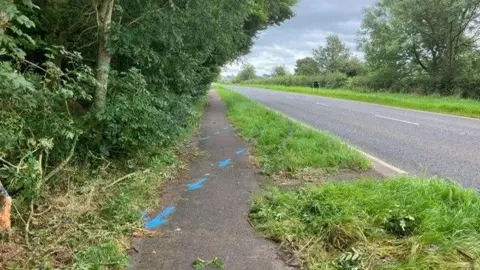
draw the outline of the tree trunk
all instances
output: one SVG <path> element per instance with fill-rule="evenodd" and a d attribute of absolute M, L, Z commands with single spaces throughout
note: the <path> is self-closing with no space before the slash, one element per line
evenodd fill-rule
<path fill-rule="evenodd" d="M 107 44 L 110 36 L 110 29 L 114 4 L 114 0 L 101 0 L 97 7 L 98 36 L 98 48 L 96 72 L 96 78 L 98 82 L 94 97 L 93 110 L 101 112 L 105 111 L 108 86 L 109 73 L 110 71 L 111 55 L 107 48 Z"/>

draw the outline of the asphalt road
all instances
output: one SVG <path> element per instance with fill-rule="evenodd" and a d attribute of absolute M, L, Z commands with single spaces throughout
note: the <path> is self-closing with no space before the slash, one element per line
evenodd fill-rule
<path fill-rule="evenodd" d="M 228 86 L 233 90 L 263 104 L 320 130 L 329 132 L 363 151 L 412 174 L 420 176 L 437 176 L 454 181 L 476 189 L 480 189 L 480 120 L 404 109 L 390 107 L 360 102 L 328 98 L 308 95 L 245 87 Z"/>

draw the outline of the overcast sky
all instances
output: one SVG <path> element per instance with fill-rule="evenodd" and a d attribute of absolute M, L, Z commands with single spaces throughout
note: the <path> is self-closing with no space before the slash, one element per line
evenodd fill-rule
<path fill-rule="evenodd" d="M 313 49 L 324 43 L 325 37 L 331 34 L 338 34 L 343 40 L 353 51 L 357 51 L 356 39 L 363 17 L 363 8 L 371 6 L 375 0 L 300 0 L 295 9 L 296 16 L 290 20 L 279 26 L 268 29 L 260 34 L 253 47 L 251 53 L 239 61 L 224 68 L 223 75 L 233 75 L 237 74 L 243 63 L 251 63 L 256 68 L 258 75 L 268 74 L 272 73 L 273 68 L 278 65 L 284 65 L 293 73 L 296 60 L 307 56 L 311 56 Z M 361 52 L 354 53 L 361 56 Z"/>

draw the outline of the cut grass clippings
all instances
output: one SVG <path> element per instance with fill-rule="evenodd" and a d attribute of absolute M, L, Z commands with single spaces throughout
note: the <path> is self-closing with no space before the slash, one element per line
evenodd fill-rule
<path fill-rule="evenodd" d="M 462 99 L 455 97 L 425 96 L 398 93 L 376 92 L 365 92 L 341 89 L 315 89 L 306 87 L 271 85 L 244 85 L 247 86 L 268 89 L 286 92 L 290 92 L 345 99 L 365 102 L 403 108 L 450 114 L 469 117 L 480 118 L 480 101 L 469 99 Z"/>
<path fill-rule="evenodd" d="M 217 87 L 222 99 L 227 105 L 229 117 L 241 135 L 252 143 L 255 155 L 259 160 L 261 170 L 267 174 L 273 174 L 281 172 L 290 172 L 295 173 L 306 168 L 319 169 L 327 171 L 333 171 L 341 169 L 364 170 L 370 167 L 369 161 L 361 154 L 343 143 L 338 139 L 322 132 L 317 132 L 265 107 L 223 87 Z"/>
<path fill-rule="evenodd" d="M 463 188 L 453 183 L 435 179 L 427 180 L 404 177 L 386 181 L 364 180 L 353 182 L 330 183 L 323 186 L 308 186 L 295 191 L 283 191 L 273 188 L 265 192 L 254 201 L 250 216 L 256 228 L 266 236 L 278 242 L 300 260 L 304 269 L 478 269 L 480 252 L 480 197 L 476 191 Z"/>

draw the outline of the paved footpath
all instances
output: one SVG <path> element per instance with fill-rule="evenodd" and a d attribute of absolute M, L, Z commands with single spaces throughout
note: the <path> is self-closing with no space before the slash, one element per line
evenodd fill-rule
<path fill-rule="evenodd" d="M 201 127 L 202 137 L 198 146 L 205 153 L 193 161 L 189 169 L 190 182 L 184 184 L 178 198 L 165 207 L 157 216 L 149 219 L 145 226 L 165 233 L 160 237 L 136 239 L 134 245 L 137 252 L 133 254 L 130 269 L 157 269 L 180 270 L 192 269 L 192 263 L 196 258 L 207 259 L 221 258 L 225 263 L 225 269 L 246 269 L 251 270 L 288 269 L 278 256 L 275 244 L 257 235 L 247 220 L 251 196 L 258 191 L 258 171 L 249 164 L 247 145 L 237 137 L 226 117 L 226 109 L 216 92 L 211 91 Z"/>

